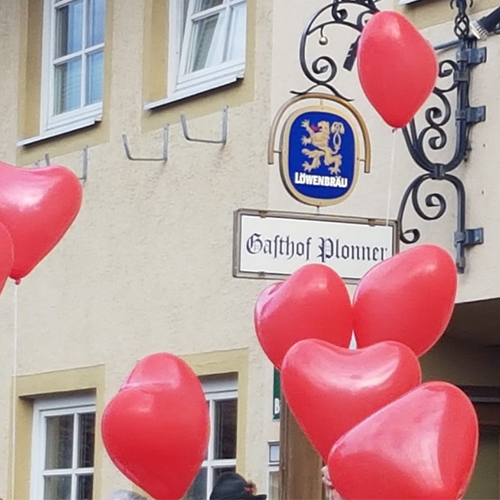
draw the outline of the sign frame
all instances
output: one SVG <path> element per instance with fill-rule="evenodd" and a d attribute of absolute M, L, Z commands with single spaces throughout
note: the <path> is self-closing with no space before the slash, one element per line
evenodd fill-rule
<path fill-rule="evenodd" d="M 352 104 L 339 97 L 317 92 L 311 92 L 294 97 L 281 106 L 274 118 L 270 131 L 268 145 L 268 165 L 275 165 L 275 156 L 278 156 L 279 171 L 284 188 L 292 198 L 306 205 L 320 207 L 332 206 L 341 203 L 354 192 L 361 168 L 361 164 L 365 165 L 363 170 L 366 175 L 371 172 L 371 144 L 367 126 L 361 114 Z M 298 191 L 289 178 L 289 168 L 290 164 L 289 151 L 289 142 L 291 128 L 296 118 L 303 113 L 314 112 L 336 115 L 343 119 L 350 127 L 354 136 L 355 150 L 353 179 L 347 192 L 337 198 L 317 198 L 311 195 L 307 195 Z"/>
<path fill-rule="evenodd" d="M 281 416 L 281 405 L 282 401 L 281 380 L 280 372 L 273 366 L 273 414 L 272 421 L 279 421 Z"/>
<path fill-rule="evenodd" d="M 241 239 L 242 235 L 241 226 L 241 221 L 243 216 L 250 216 L 264 218 L 268 218 L 310 221 L 322 221 L 326 222 L 364 225 L 367 226 L 390 226 L 393 230 L 392 246 L 393 256 L 400 252 L 399 227 L 397 220 L 388 220 L 377 218 L 370 218 L 347 216 L 279 211 L 252 209 L 237 209 L 233 215 L 233 278 L 257 279 L 272 280 L 284 280 L 291 275 L 284 273 L 250 272 L 241 270 L 241 259 L 240 259 L 242 244 Z M 360 278 L 342 278 L 346 284 L 356 285 L 360 280 Z"/>
<path fill-rule="evenodd" d="M 305 106 L 291 113 L 287 119 L 283 127 L 280 139 L 281 148 L 280 163 L 280 174 L 285 188 L 291 197 L 306 205 L 315 206 L 330 206 L 338 204 L 350 197 L 355 189 L 358 180 L 360 167 L 360 163 L 362 163 L 359 133 L 351 117 L 342 110 L 332 109 L 322 104 Z M 292 156 L 289 145 L 292 127 L 298 117 L 302 116 L 308 112 L 324 113 L 341 117 L 351 128 L 354 140 L 354 155 L 353 176 L 350 187 L 344 194 L 336 198 L 325 198 L 325 199 L 308 196 L 299 192 L 298 188 L 294 184 L 290 176 L 290 165 L 297 160 L 292 161 Z"/>

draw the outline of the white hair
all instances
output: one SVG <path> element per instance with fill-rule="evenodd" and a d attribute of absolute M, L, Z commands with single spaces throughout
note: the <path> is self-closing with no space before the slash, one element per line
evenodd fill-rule
<path fill-rule="evenodd" d="M 147 500 L 146 498 L 139 494 L 132 491 L 126 490 L 115 490 L 111 495 L 108 500 Z"/>

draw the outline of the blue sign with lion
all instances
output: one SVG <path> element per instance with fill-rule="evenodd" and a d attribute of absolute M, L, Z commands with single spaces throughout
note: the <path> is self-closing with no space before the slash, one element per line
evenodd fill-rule
<path fill-rule="evenodd" d="M 350 193 L 357 179 L 358 158 L 356 136 L 355 131 L 347 119 L 340 115 L 329 111 L 308 109 L 292 116 L 285 128 L 283 140 L 282 176 L 286 187 L 292 196 L 305 203 L 319 206 L 333 204 L 341 201 Z"/>

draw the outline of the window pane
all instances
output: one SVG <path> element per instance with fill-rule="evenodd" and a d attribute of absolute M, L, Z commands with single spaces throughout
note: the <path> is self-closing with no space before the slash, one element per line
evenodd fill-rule
<path fill-rule="evenodd" d="M 105 0 L 90 0 L 89 5 L 88 35 L 87 42 L 87 48 L 104 42 L 105 11 Z"/>
<path fill-rule="evenodd" d="M 103 51 L 101 50 L 91 53 L 87 58 L 87 87 L 86 104 L 90 104 L 97 103 L 102 101 L 103 77 Z"/>
<path fill-rule="evenodd" d="M 232 467 L 228 467 L 214 468 L 213 471 L 213 484 L 215 484 L 215 482 L 218 478 L 219 476 L 225 472 L 235 472 L 235 466 L 230 466 Z"/>
<path fill-rule="evenodd" d="M 188 72 L 193 72 L 219 64 L 222 56 L 220 53 L 223 33 L 222 34 L 223 14 L 215 14 L 201 20 L 195 22 L 193 27 L 190 60 L 188 67 Z"/>
<path fill-rule="evenodd" d="M 93 475 L 81 475 L 77 477 L 77 500 L 92 500 L 93 484 Z"/>
<path fill-rule="evenodd" d="M 279 481 L 280 475 L 279 471 L 272 471 L 269 475 L 269 500 L 279 500 Z"/>
<path fill-rule="evenodd" d="M 196 13 L 215 7 L 223 4 L 225 0 L 198 0 L 196 9 Z"/>
<path fill-rule="evenodd" d="M 279 463 L 280 459 L 280 447 L 279 443 L 270 443 L 269 446 L 269 463 L 274 464 Z"/>
<path fill-rule="evenodd" d="M 207 446 L 207 450 L 206 451 L 204 460 L 207 460 L 209 455 L 209 446 Z M 207 406 L 207 410 L 209 416 L 210 414 L 210 402 L 208 401 L 206 402 Z"/>
<path fill-rule="evenodd" d="M 198 474 L 195 480 L 191 486 L 185 497 L 184 496 L 185 500 L 206 500 L 207 496 L 207 468 L 202 468 Z"/>
<path fill-rule="evenodd" d="M 229 38 L 226 47 L 226 52 L 224 61 L 245 61 L 246 37 L 246 2 L 242 2 L 231 8 L 231 22 Z"/>
<path fill-rule="evenodd" d="M 188 17 L 189 0 L 181 0 L 182 1 L 181 16 L 181 21 L 180 19 L 181 27 L 181 35 L 180 40 L 183 40 L 184 38 L 186 26 L 187 21 Z"/>
<path fill-rule="evenodd" d="M 237 399 L 227 400 L 215 401 L 215 430 L 214 441 L 215 445 L 214 456 L 215 459 L 229 459 L 236 458 L 236 441 L 237 419 Z"/>
<path fill-rule="evenodd" d="M 55 57 L 58 58 L 75 52 L 81 50 L 82 46 L 83 11 L 83 4 L 82 0 L 76 0 L 56 10 L 56 50 Z"/>
<path fill-rule="evenodd" d="M 79 108 L 81 105 L 81 59 L 79 58 L 56 66 L 55 71 L 55 92 L 54 113 L 59 114 Z"/>
<path fill-rule="evenodd" d="M 80 422 L 78 444 L 78 467 L 84 468 L 87 467 L 93 467 L 94 463 L 94 453 L 95 431 L 95 413 L 88 413 L 79 415 Z"/>
<path fill-rule="evenodd" d="M 46 470 L 72 468 L 73 435 L 74 421 L 73 415 L 62 415 L 64 416 L 46 417 L 46 442 L 45 465 Z M 59 497 L 53 497 L 58 499 Z"/>
<path fill-rule="evenodd" d="M 44 500 L 71 500 L 71 476 L 49 476 L 45 477 L 44 492 Z"/>

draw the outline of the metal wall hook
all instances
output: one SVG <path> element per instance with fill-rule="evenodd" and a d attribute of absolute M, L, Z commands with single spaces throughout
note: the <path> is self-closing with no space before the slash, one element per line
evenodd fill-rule
<path fill-rule="evenodd" d="M 228 118 L 228 107 L 227 105 L 222 108 L 222 132 L 220 140 L 194 138 L 190 136 L 188 131 L 187 122 L 184 114 L 180 114 L 180 119 L 184 136 L 187 141 L 194 142 L 214 144 L 220 144 L 225 145 L 227 142 Z"/>
<path fill-rule="evenodd" d="M 82 175 L 78 178 L 84 183 L 87 181 L 88 173 L 88 146 L 85 146 L 82 151 Z"/>
<path fill-rule="evenodd" d="M 85 183 L 88 177 L 88 146 L 85 146 L 82 151 L 82 174 L 78 177 L 81 181 Z M 44 159 L 46 166 L 51 166 L 51 161 L 50 156 L 47 152 L 44 156 Z M 39 169 L 40 166 L 40 160 L 34 161 L 34 166 Z"/>
<path fill-rule="evenodd" d="M 168 137 L 169 125 L 167 124 L 163 126 L 162 135 L 162 157 L 151 158 L 143 157 L 136 157 L 132 156 L 129 145 L 128 140 L 127 134 L 122 134 L 122 140 L 126 155 L 129 160 L 134 161 L 150 161 L 148 162 L 156 161 L 167 162 L 168 158 Z"/>
<path fill-rule="evenodd" d="M 46 166 L 50 166 L 50 158 L 49 154 L 45 154 L 44 157 L 44 159 Z M 41 165 L 40 164 L 41 160 L 37 160 L 34 162 L 34 166 L 37 168 L 40 168 Z"/>

